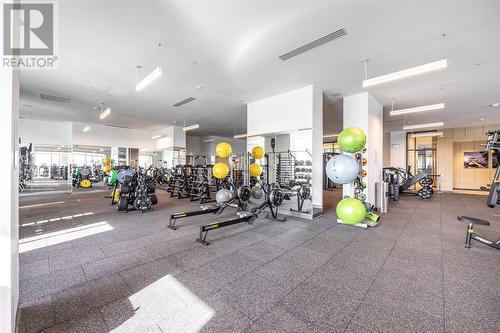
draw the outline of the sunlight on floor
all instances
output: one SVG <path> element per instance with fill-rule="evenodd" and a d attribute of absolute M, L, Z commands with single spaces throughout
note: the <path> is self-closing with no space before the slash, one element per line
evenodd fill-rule
<path fill-rule="evenodd" d="M 38 207 L 49 206 L 54 205 L 63 204 L 66 202 L 64 201 L 57 201 L 55 202 L 51 202 L 36 204 L 29 205 L 19 206 L 19 209 L 33 208 Z"/>
<path fill-rule="evenodd" d="M 19 242 L 19 252 L 22 253 L 42 248 L 48 246 L 54 245 L 97 234 L 109 231 L 115 229 L 107 223 L 109 222 L 104 221 L 100 222 L 76 227 L 75 227 L 53 232 L 51 232 L 41 235 L 34 236 L 22 239 Z"/>
<path fill-rule="evenodd" d="M 30 226 L 42 224 L 50 222 L 53 222 L 63 220 L 70 220 L 74 218 L 85 216 L 94 215 L 94 213 L 92 212 L 87 212 L 85 213 L 81 213 L 73 215 L 69 215 L 67 216 L 49 219 L 41 220 L 38 221 L 21 224 L 21 226 Z"/>
<path fill-rule="evenodd" d="M 134 330 L 136 324 L 148 317 L 153 317 L 164 331 L 173 332 L 193 333 L 198 332 L 212 319 L 215 314 L 215 310 L 195 295 L 185 286 L 170 274 L 161 278 L 129 297 L 130 305 L 132 309 L 133 313 L 130 318 L 111 330 L 111 332 L 119 332 Z"/>

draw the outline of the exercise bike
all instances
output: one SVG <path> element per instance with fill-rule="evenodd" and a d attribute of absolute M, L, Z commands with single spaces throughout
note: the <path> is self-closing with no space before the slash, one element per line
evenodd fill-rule
<path fill-rule="evenodd" d="M 465 216 L 458 216 L 457 219 L 462 222 L 467 223 L 467 229 L 465 245 L 466 248 L 471 248 L 471 241 L 474 240 L 487 245 L 496 249 L 500 251 L 500 239 L 496 241 L 492 241 L 485 238 L 481 236 L 474 232 L 474 225 L 478 225 L 489 226 L 490 224 L 488 221 L 476 218 Z"/>

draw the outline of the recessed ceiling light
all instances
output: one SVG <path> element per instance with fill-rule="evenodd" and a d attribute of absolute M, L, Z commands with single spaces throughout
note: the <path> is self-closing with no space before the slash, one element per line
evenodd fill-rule
<path fill-rule="evenodd" d="M 363 87 L 368 87 L 392 81 L 414 76 L 417 75 L 437 70 L 442 69 L 447 67 L 447 59 L 443 59 L 438 61 L 437 61 L 414 67 L 384 75 L 369 79 L 363 81 Z"/>
<path fill-rule="evenodd" d="M 436 104 L 428 105 L 416 107 L 404 109 L 390 111 L 391 116 L 404 114 L 420 112 L 427 111 L 443 109 L 445 108 L 445 104 L 443 103 L 440 103 Z"/>
<path fill-rule="evenodd" d="M 202 89 L 205 88 L 201 85 L 197 85 L 196 88 L 198 89 Z"/>
<path fill-rule="evenodd" d="M 91 129 L 90 128 L 89 126 L 85 126 L 83 130 L 83 132 L 87 132 Z"/>
<path fill-rule="evenodd" d="M 482 121 L 485 121 L 485 118 L 481 118 L 478 120 Z"/>
<path fill-rule="evenodd" d="M 101 153 L 103 151 L 105 150 L 102 148 L 100 148 Z"/>
<path fill-rule="evenodd" d="M 429 123 L 421 124 L 409 125 L 403 126 L 403 130 L 407 130 L 423 128 L 435 127 L 439 127 L 444 126 L 444 122 L 437 122 L 433 123 Z"/>
<path fill-rule="evenodd" d="M 152 139 L 158 139 L 162 137 L 162 135 L 156 135 L 152 137 L 150 138 Z"/>
<path fill-rule="evenodd" d="M 499 107 L 500 105 L 500 103 L 494 103 L 489 106 L 493 107 Z"/>

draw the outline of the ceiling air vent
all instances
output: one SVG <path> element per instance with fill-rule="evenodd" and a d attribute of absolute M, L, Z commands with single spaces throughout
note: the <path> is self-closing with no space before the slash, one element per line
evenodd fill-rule
<path fill-rule="evenodd" d="M 344 29 L 340 29 L 320 38 L 299 47 L 291 51 L 278 57 L 283 61 L 284 61 L 303 53 L 331 41 L 346 35 L 346 31 Z"/>
<path fill-rule="evenodd" d="M 104 126 L 111 127 L 119 128 L 128 129 L 133 129 L 130 127 L 124 126 L 111 124 L 107 124 Z"/>
<path fill-rule="evenodd" d="M 40 93 L 40 98 L 43 100 L 51 101 L 56 102 L 65 103 L 69 103 L 70 101 L 70 99 L 69 98 L 56 96 L 42 93 Z"/>
<path fill-rule="evenodd" d="M 173 105 L 173 106 L 178 107 L 179 107 L 195 100 L 197 99 L 193 97 L 190 97 L 185 99 L 181 101 L 180 101 Z"/>

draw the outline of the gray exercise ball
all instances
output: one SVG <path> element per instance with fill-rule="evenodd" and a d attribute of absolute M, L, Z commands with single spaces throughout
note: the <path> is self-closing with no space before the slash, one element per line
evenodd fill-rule
<path fill-rule="evenodd" d="M 264 195 L 264 193 L 260 185 L 258 184 L 256 184 L 251 190 L 251 197 L 252 197 L 257 200 L 262 198 Z"/>
<path fill-rule="evenodd" d="M 335 183 L 340 184 L 346 184 L 351 182 L 355 180 L 359 173 L 361 168 L 357 161 L 352 157 L 348 155 L 344 154 L 339 154 L 341 155 L 336 155 L 327 162 L 326 169 L 326 173 L 328 178 Z"/>
<path fill-rule="evenodd" d="M 216 200 L 219 204 L 228 202 L 232 197 L 231 191 L 230 191 L 227 189 L 220 189 L 216 194 Z"/>

